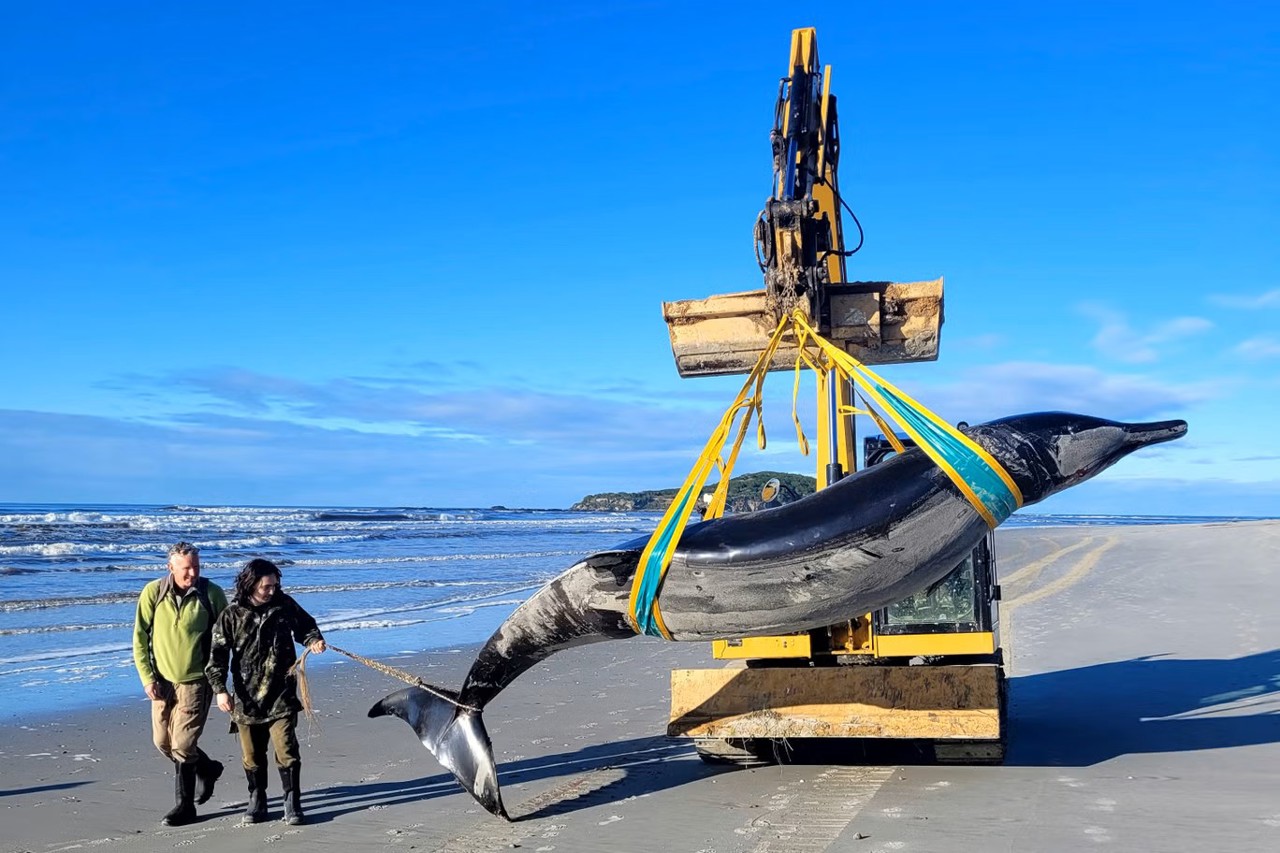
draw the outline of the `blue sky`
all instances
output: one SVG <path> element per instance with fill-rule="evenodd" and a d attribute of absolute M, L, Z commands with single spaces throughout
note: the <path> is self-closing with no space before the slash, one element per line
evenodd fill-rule
<path fill-rule="evenodd" d="M 841 189 L 866 229 L 866 247 L 849 261 L 851 279 L 912 281 L 945 276 L 946 317 L 938 362 L 887 367 L 885 375 L 948 419 L 972 421 L 1059 408 L 1123 420 L 1188 419 L 1188 438 L 1143 452 L 1031 511 L 1280 516 L 1280 159 L 1280 14 L 1272 3 L 524 3 L 374 4 L 6 4 L 0 35 L 0 281 L 3 287 L 0 501 L 562 507 L 591 492 L 677 486 L 740 382 L 676 376 L 660 302 L 761 287 L 750 228 L 770 189 L 769 129 L 793 27 L 814 26 L 841 108 Z M 811 470 L 790 429 L 790 375 L 774 374 L 767 385 L 768 450 L 745 454 L 737 470 Z"/>

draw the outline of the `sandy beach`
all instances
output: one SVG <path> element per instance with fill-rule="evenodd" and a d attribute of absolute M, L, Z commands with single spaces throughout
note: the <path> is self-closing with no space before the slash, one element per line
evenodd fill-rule
<path fill-rule="evenodd" d="M 1280 520 L 1215 524 L 1014 529 L 997 533 L 1003 632 L 1011 689 L 1009 759 L 999 768 L 809 761 L 747 770 L 705 766 L 687 741 L 665 738 L 671 668 L 715 665 L 707 644 L 670 644 L 648 638 L 606 643 L 557 655 L 518 680 L 485 711 L 512 823 L 491 817 L 457 786 L 400 720 L 366 718 L 368 707 L 401 683 L 350 661 L 313 670 L 311 681 L 319 722 L 303 735 L 304 827 L 279 823 L 279 778 L 271 772 L 271 823 L 241 827 L 246 788 L 225 718 L 215 710 L 201 746 L 228 766 L 215 794 L 193 826 L 167 830 L 157 822 L 173 801 L 170 770 L 150 744 L 145 699 L 54 717 L 34 718 L 0 730 L 0 851 L 159 850 L 193 846 L 205 851 L 279 850 L 630 851 L 1043 851 L 1094 849 L 1271 851 L 1280 842 Z M 436 684 L 458 686 L 473 653 L 467 651 L 387 660 Z"/>

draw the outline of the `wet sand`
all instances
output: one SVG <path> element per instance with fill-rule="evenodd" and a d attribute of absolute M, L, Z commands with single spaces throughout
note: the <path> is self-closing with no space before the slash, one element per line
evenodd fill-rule
<path fill-rule="evenodd" d="M 834 750 L 799 763 L 745 770 L 705 765 L 687 742 L 664 737 L 672 667 L 715 666 L 708 644 L 672 644 L 640 638 L 563 652 L 522 676 L 485 711 L 512 823 L 494 819 L 465 794 L 398 719 L 367 719 L 367 707 L 402 684 L 350 661 L 311 670 L 311 687 L 320 720 L 303 742 L 304 827 L 279 823 L 279 778 L 271 771 L 269 823 L 241 827 L 245 788 L 234 739 L 216 709 L 201 745 L 228 768 L 197 824 L 168 830 L 157 822 L 172 803 L 172 772 L 150 743 L 145 699 L 0 728 L 0 851 L 167 850 L 195 845 L 207 853 L 252 850 L 518 850 L 565 853 L 656 850 L 725 853 L 756 851 L 1078 851 L 1082 849 L 1272 851 L 1280 843 L 1280 521 L 1138 527 L 1021 528 L 997 533 L 1011 701 L 1009 757 L 1002 767 L 940 766 L 904 761 L 863 765 Z M 470 651 L 387 660 L 438 684 L 457 687 L 474 653 Z"/>

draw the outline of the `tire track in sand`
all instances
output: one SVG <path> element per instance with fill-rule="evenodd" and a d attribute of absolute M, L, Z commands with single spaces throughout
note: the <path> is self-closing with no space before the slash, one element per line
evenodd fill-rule
<path fill-rule="evenodd" d="M 512 849 L 534 836 L 546 838 L 555 837 L 563 827 L 555 825 L 552 821 L 535 819 L 530 816 L 562 810 L 568 801 L 578 801 L 581 807 L 581 800 L 626 778 L 627 772 L 621 768 L 607 767 L 578 775 L 521 803 L 518 810 L 513 810 L 511 823 L 486 814 L 479 823 L 469 831 L 454 837 L 435 849 L 433 853 L 478 853 L 482 851 Z"/>
<path fill-rule="evenodd" d="M 824 770 L 810 783 L 801 780 L 781 786 L 770 798 L 766 814 L 752 819 L 734 832 L 755 841 L 749 853 L 822 853 L 829 849 L 859 813 L 896 771 L 897 767 L 833 766 Z"/>
<path fill-rule="evenodd" d="M 1062 576 L 1043 586 L 1001 603 L 1000 618 L 1003 630 L 1013 637 L 1013 615 L 1017 609 L 1068 589 L 1081 581 L 1094 569 L 1105 553 L 1119 543 L 1119 537 L 1114 535 L 1107 538 L 1102 544 L 1085 554 Z M 1060 550 L 1017 571 L 1003 582 L 1028 577 L 1035 577 L 1043 568 L 1075 550 L 1093 543 L 1094 539 L 1088 539 Z M 1008 664 L 1012 667 L 1012 657 L 1007 648 Z"/>
<path fill-rule="evenodd" d="M 1022 567 L 1008 576 L 1000 579 L 1002 586 L 1025 581 L 1029 582 L 1034 580 L 1044 568 L 1056 562 L 1065 556 L 1075 551 L 1089 546 L 1095 541 L 1095 537 L 1086 537 L 1064 548 L 1060 548 Z"/>

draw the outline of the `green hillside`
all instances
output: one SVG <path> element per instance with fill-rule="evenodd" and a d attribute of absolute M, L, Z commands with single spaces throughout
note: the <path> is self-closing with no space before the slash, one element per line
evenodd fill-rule
<path fill-rule="evenodd" d="M 790 473 L 764 471 L 736 476 L 730 479 L 726 511 L 735 513 L 754 511 L 764 507 L 759 493 L 767 481 L 776 477 L 783 485 L 782 496 L 783 502 L 814 493 L 817 483 L 814 477 Z M 666 511 L 678 491 L 678 488 L 632 492 L 613 492 L 588 495 L 569 508 L 575 511 Z M 704 492 L 712 492 L 716 486 L 713 482 L 705 488 Z"/>

